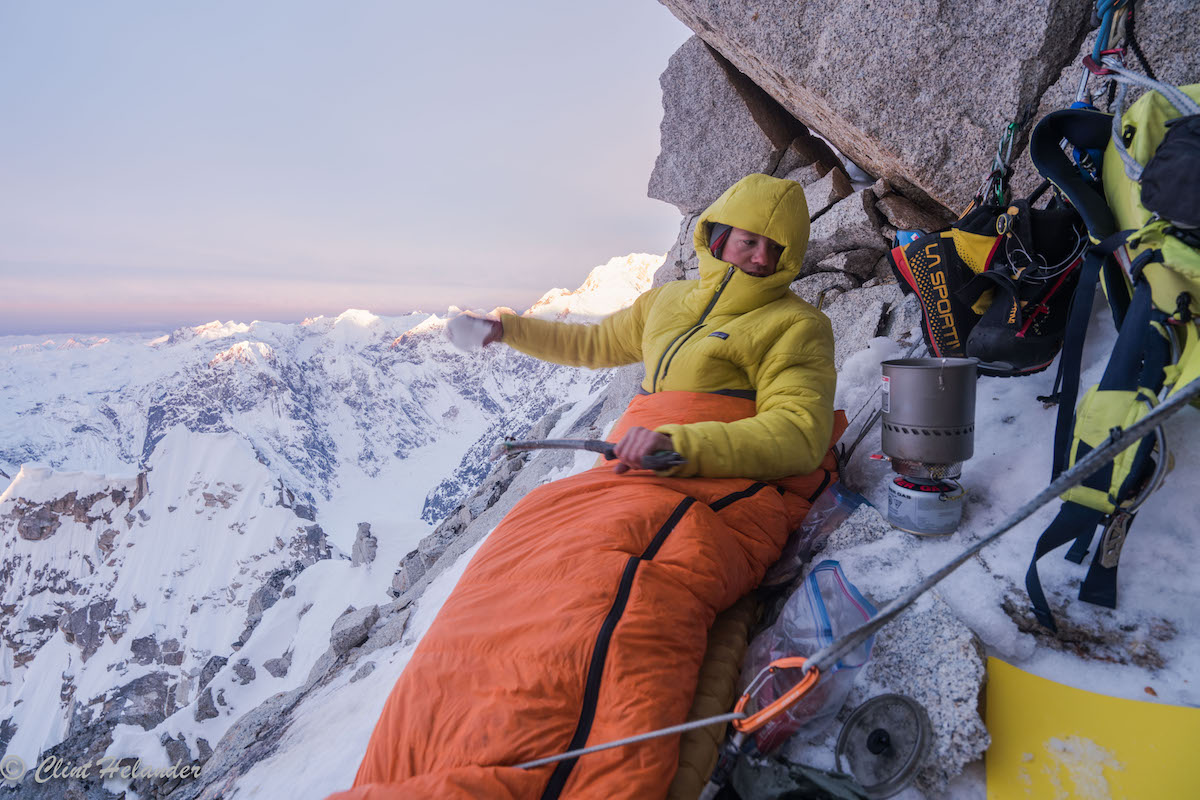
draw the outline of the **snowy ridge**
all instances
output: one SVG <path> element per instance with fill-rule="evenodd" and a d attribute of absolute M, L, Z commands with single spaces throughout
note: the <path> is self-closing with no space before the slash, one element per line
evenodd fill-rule
<path fill-rule="evenodd" d="M 340 315 L 291 324 L 215 322 L 162 335 L 0 337 L 0 466 L 6 477 L 0 510 L 0 747 L 32 764 L 44 754 L 143 756 L 150 762 L 205 759 L 233 722 L 265 701 L 302 685 L 348 610 L 388 602 L 394 572 L 407 552 L 496 465 L 486 457 L 502 434 L 522 435 L 551 409 L 587 405 L 608 382 L 608 371 L 580 371 L 542 363 L 500 346 L 463 354 L 444 341 L 444 318 L 421 313 L 393 319 L 350 309 Z M 599 281 L 571 297 L 600 314 L 604 300 L 629 302 L 649 285 L 649 270 L 641 264 L 616 293 Z M 97 786 L 89 797 L 112 797 Z"/>
<path fill-rule="evenodd" d="M 592 270 L 583 284 L 573 292 L 562 289 L 554 289 L 546 293 L 525 313 L 529 316 L 575 322 L 591 322 L 611 313 L 610 309 L 628 306 L 649 287 L 654 273 L 663 263 L 663 257 L 639 253 L 612 259 L 607 263 Z"/>
<path fill-rule="evenodd" d="M 146 464 L 158 441 L 174 426 L 207 433 L 236 432 L 307 506 L 329 500 L 357 476 L 343 474 L 347 464 L 354 464 L 368 477 L 449 431 L 484 436 L 483 422 L 498 432 L 517 435 L 545 412 L 568 382 L 597 379 L 536 361 L 501 347 L 467 355 L 454 350 L 442 339 L 443 317 L 421 314 L 389 319 L 362 310 L 349 310 L 338 316 L 307 319 L 302 324 L 214 322 L 160 336 L 134 335 L 56 339 L 0 337 L 0 431 L 0 472 L 11 478 L 22 463 L 39 462 L 58 470 L 90 469 L 118 473 Z M 644 289 L 661 257 L 637 255 L 613 260 L 593 271 L 581 289 L 541 300 L 530 313 L 584 321 L 629 304 Z M 423 516 L 431 521 L 443 516 L 461 497 L 452 487 L 441 487 Z M 545 397 L 532 397 L 525 387 L 548 382 Z M 464 462 L 465 475 L 479 471 Z"/>
<path fill-rule="evenodd" d="M 5 623 L 3 708 L 15 710 L 16 735 L 7 744 L 10 751 L 32 756 L 62 740 L 71 725 L 112 717 L 121 723 L 156 722 L 157 711 L 169 714 L 193 701 L 199 689 L 196 679 L 211 656 L 227 654 L 257 626 L 253 604 L 264 605 L 269 581 L 290 577 L 331 554 L 322 532 L 279 502 L 274 477 L 254 459 L 245 443 L 232 434 L 203 435 L 175 429 L 157 446 L 148 469 L 135 483 L 90 481 L 100 491 L 85 495 L 75 490 L 52 502 L 27 500 L 57 491 L 71 477 L 23 469 L 1 500 L 9 518 L 18 517 L 17 535 L 4 541 L 4 605 L 15 609 Z M 68 714 L 51 713 L 43 704 L 48 697 L 60 697 Z M 113 691 L 132 707 L 113 711 Z M 24 711 L 42 706 L 36 717 Z"/>

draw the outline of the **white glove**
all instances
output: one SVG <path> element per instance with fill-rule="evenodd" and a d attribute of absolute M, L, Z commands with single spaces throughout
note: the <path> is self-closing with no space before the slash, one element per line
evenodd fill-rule
<path fill-rule="evenodd" d="M 460 350 L 467 351 L 481 348 L 487 343 L 489 336 L 493 334 L 498 323 L 494 321 L 467 314 L 461 314 L 450 319 L 447 323 L 445 329 L 446 335 L 450 342 Z"/>

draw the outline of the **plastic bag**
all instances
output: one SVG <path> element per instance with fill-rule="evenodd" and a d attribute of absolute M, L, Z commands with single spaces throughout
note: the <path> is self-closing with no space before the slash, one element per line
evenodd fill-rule
<path fill-rule="evenodd" d="M 829 537 L 853 512 L 858 506 L 867 502 L 863 496 L 847 488 L 839 481 L 834 481 L 817 499 L 799 527 L 790 536 L 779 559 L 768 571 L 760 585 L 767 588 L 780 586 L 790 583 L 801 574 L 804 566 L 814 555 L 822 550 Z"/>
<path fill-rule="evenodd" d="M 791 656 L 809 656 L 858 627 L 875 615 L 876 610 L 846 577 L 837 561 L 825 560 L 816 565 L 798 589 L 788 598 L 775 623 L 754 639 L 748 650 L 739 688 L 741 693 L 772 661 Z M 844 704 L 860 668 L 869 660 L 874 639 L 873 635 L 849 653 L 829 671 L 822 675 L 816 687 L 792 707 L 774 717 L 755 733 L 755 745 L 762 754 L 769 754 L 794 735 L 813 736 L 822 731 Z M 782 669 L 767 678 L 751 700 L 753 708 L 763 708 L 798 682 L 801 669 Z"/>

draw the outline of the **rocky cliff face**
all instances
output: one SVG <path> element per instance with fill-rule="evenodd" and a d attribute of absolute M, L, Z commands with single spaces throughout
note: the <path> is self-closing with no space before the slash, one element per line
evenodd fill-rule
<path fill-rule="evenodd" d="M 1086 31 L 1091 4 L 1085 0 L 1043 0 L 1003 11 L 983 13 L 977 6 L 917 2 L 899 6 L 858 1 L 797 4 L 773 0 L 748 4 L 725 0 L 662 0 L 663 4 L 795 119 L 822 135 L 867 172 L 949 207 L 963 207 L 989 166 L 999 134 L 1009 121 L 1037 108 L 1041 97 L 1076 51 Z"/>
<path fill-rule="evenodd" d="M 515 354 L 461 355 L 440 340 L 441 320 L 423 315 L 387 320 L 365 312 L 348 312 L 335 319 L 320 318 L 301 325 L 216 323 L 180 330 L 150 342 L 96 341 L 86 351 L 65 350 L 52 341 L 14 353 L 6 366 L 12 433 L 1 443 L 3 459 L 11 463 L 36 462 L 60 469 L 109 464 L 118 469 L 131 462 L 144 467 L 167 432 L 177 428 L 200 434 L 232 433 L 248 442 L 259 460 L 280 475 L 294 505 L 312 507 L 333 496 L 353 472 L 373 478 L 390 464 L 435 441 L 444 431 L 469 429 L 480 417 L 498 420 L 529 398 L 515 382 L 474 380 L 477 374 L 518 374 L 536 380 L 549 380 L 553 369 Z M 434 516 L 450 498 L 445 498 L 429 511 Z M 535 420 L 545 409 L 530 409 Z"/>
<path fill-rule="evenodd" d="M 724 161 L 734 170 L 774 172 L 775 166 L 760 156 L 765 142 L 778 151 L 797 123 L 824 137 L 871 175 L 887 180 L 909 198 L 960 211 L 988 173 L 999 136 L 1010 121 L 1069 105 L 1077 87 L 1082 44 L 1090 53 L 1093 3 L 1086 0 L 1042 0 L 1017 6 L 987 7 L 927 2 L 881 4 L 863 0 L 794 3 L 783 0 L 660 0 L 735 72 L 728 89 L 707 90 L 694 71 L 672 78 L 670 99 L 664 102 L 669 117 L 676 107 L 686 108 L 690 155 L 662 156 L 651 184 L 651 196 L 663 197 L 658 174 L 673 164 L 703 164 L 710 169 Z M 1178 24 L 1194 10 L 1186 0 L 1149 0 L 1137 3 L 1136 35 L 1160 79 L 1179 83 L 1200 80 L 1200 36 L 1195 25 Z M 729 101 L 729 93 L 751 100 L 757 131 L 724 116 L 738 105 Z M 676 56 L 694 60 L 698 44 L 689 41 Z M 1017 139 L 1018 157 L 1024 146 L 1024 137 Z M 737 151 L 744 144 L 754 155 Z M 1130 52 L 1126 63 L 1138 63 Z"/>
<path fill-rule="evenodd" d="M 235 662 L 266 614 L 301 573 L 332 555 L 323 530 L 280 501 L 275 478 L 233 434 L 198 435 L 176 428 L 160 440 L 144 472 L 128 479 L 23 466 L 0 499 L 0 603 L 3 607 L 0 702 L 10 753 L 38 752 L 77 761 L 100 758 L 120 726 L 149 731 L 177 713 L 187 713 L 200 721 L 227 713 L 234 705 L 209 687 L 226 662 Z"/>

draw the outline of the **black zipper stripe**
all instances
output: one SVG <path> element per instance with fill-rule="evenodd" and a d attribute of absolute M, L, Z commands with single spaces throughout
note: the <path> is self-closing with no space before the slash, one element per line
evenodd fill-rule
<path fill-rule="evenodd" d="M 566 750 L 580 749 L 585 746 L 593 724 L 608 650 L 616 627 L 624 613 L 639 564 L 654 558 L 667 538 L 697 499 L 687 496 L 677 505 L 640 556 L 630 556 L 623 571 L 616 596 L 602 624 L 588 669 L 582 705 L 576 729 Z M 557 763 L 542 795 L 542 800 L 558 800 L 578 760 L 577 757 Z M 723 497 L 708 505 L 715 513 L 737 501 L 754 495 L 771 484 L 757 482 L 744 489 Z"/>
<path fill-rule="evenodd" d="M 583 702 L 576 730 L 566 750 L 578 749 L 584 746 L 593 723 L 603 669 L 612 635 L 624 611 L 640 559 L 635 556 L 630 556 L 625 567 L 614 602 L 601 627 L 588 671 Z M 560 795 L 577 761 L 577 757 L 557 763 L 542 796 L 543 800 L 556 800 Z"/>
<path fill-rule="evenodd" d="M 639 556 L 639 560 L 652 560 L 657 554 L 668 535 L 675 527 L 686 512 L 696 501 L 694 497 L 686 497 L 677 507 L 649 544 L 644 552 Z"/>
<path fill-rule="evenodd" d="M 756 401 L 756 389 L 745 390 L 727 389 L 725 390 L 716 390 L 710 393 L 719 395 L 751 400 Z"/>
<path fill-rule="evenodd" d="M 737 501 L 755 495 L 770 484 L 763 482 L 756 482 L 744 490 L 728 495 L 711 504 L 710 507 L 715 513 Z"/>
<path fill-rule="evenodd" d="M 658 377 L 661 366 L 668 353 L 678 340 L 693 329 L 689 329 L 676 336 L 662 352 L 656 365 L 652 383 L 652 389 L 657 392 Z"/>
<path fill-rule="evenodd" d="M 808 499 L 810 504 L 814 503 L 826 488 L 828 487 L 832 480 L 832 473 L 828 470 L 822 470 L 824 473 L 824 477 L 821 484 L 816 490 Z"/>
<path fill-rule="evenodd" d="M 700 316 L 699 320 L 691 328 L 675 337 L 663 351 L 655 368 L 654 377 L 652 381 L 652 389 L 657 392 L 659 379 L 659 370 L 662 366 L 663 360 L 679 340 L 683 337 L 689 336 L 702 326 L 705 319 L 713 309 L 724 289 L 732 277 L 736 267 L 730 266 L 724 278 Z"/>
<path fill-rule="evenodd" d="M 690 507 L 696 502 L 694 498 L 688 497 L 679 503 L 640 556 L 631 556 L 627 562 L 612 605 L 601 627 L 588 669 L 580 715 L 574 734 L 566 750 L 581 749 L 586 744 L 594 719 L 607 653 L 615 628 L 624 612 L 638 566 L 643 560 L 651 560 Z M 575 758 L 559 762 L 556 766 L 542 795 L 542 800 L 556 800 L 560 795 L 577 761 Z"/>
<path fill-rule="evenodd" d="M 741 399 L 756 400 L 756 390 L 751 390 L 721 389 L 723 390 L 715 390 L 705 393 L 710 393 L 715 395 L 733 397 Z M 650 395 L 654 393 L 647 390 L 643 387 L 639 385 L 635 394 L 642 395 Z"/>

